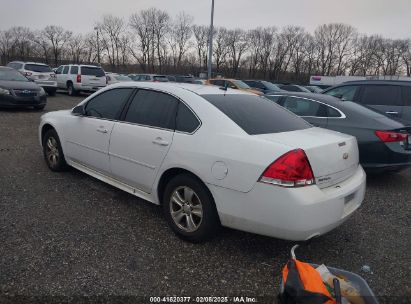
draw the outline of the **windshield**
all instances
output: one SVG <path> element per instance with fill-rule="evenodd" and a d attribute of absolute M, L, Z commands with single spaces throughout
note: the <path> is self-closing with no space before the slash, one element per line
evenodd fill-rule
<path fill-rule="evenodd" d="M 116 80 L 121 81 L 132 81 L 132 79 L 130 77 L 122 75 L 116 75 L 115 78 Z"/>
<path fill-rule="evenodd" d="M 213 95 L 201 95 L 204 98 L 216 107 L 227 116 L 247 133 L 251 135 L 277 133 L 305 129 L 313 127 L 301 118 L 295 115 L 289 111 L 273 102 L 263 97 L 251 95 L 239 94 L 229 94 L 225 95 L 221 94 L 217 94 Z"/>
<path fill-rule="evenodd" d="M 34 71 L 32 72 L 47 73 L 52 72 L 51 68 L 50 67 L 46 65 L 34 64 L 26 64 L 25 66 L 25 70 Z"/>
<path fill-rule="evenodd" d="M 250 85 L 249 87 L 247 84 L 242 81 L 238 80 L 232 80 L 232 81 L 238 88 L 243 89 L 250 89 Z"/>
<path fill-rule="evenodd" d="M 266 87 L 268 89 L 274 91 L 282 91 L 281 88 L 274 84 L 270 82 L 266 81 L 262 81 L 262 82 Z"/>
<path fill-rule="evenodd" d="M 96 67 L 92 67 L 82 66 L 81 69 L 81 74 L 83 75 L 92 76 L 101 77 L 105 76 L 105 72 L 100 68 Z"/>
<path fill-rule="evenodd" d="M 14 70 L 4 70 L 0 69 L 0 80 L 7 81 L 21 81 L 28 82 L 29 80 L 21 74 L 18 72 Z"/>

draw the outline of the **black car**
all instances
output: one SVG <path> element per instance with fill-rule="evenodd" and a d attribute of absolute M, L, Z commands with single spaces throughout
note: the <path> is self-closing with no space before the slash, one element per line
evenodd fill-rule
<path fill-rule="evenodd" d="M 354 81 L 346 82 L 340 85 L 325 90 L 321 93 L 328 95 L 334 96 L 341 99 L 355 102 L 370 107 L 387 115 L 400 118 L 409 122 L 411 122 L 411 81 L 397 81 L 375 80 L 365 80 L 361 81 Z"/>
<path fill-rule="evenodd" d="M 304 87 L 299 85 L 289 84 L 280 84 L 282 85 L 277 85 L 283 90 L 293 92 L 302 92 L 311 93 L 311 91 Z"/>
<path fill-rule="evenodd" d="M 278 86 L 270 82 L 261 80 L 243 80 L 243 82 L 247 84 L 249 86 L 254 89 L 260 90 L 262 93 L 267 94 L 282 91 Z"/>
<path fill-rule="evenodd" d="M 365 169 L 369 172 L 394 171 L 399 171 L 411 166 L 411 124 L 404 123 L 390 118 L 367 107 L 348 101 L 343 101 L 334 97 L 320 94 L 308 93 L 299 93 L 285 92 L 265 96 L 271 100 L 286 108 L 292 112 L 300 116 L 313 125 L 356 136 L 359 147 L 360 162 Z"/>
<path fill-rule="evenodd" d="M 35 83 L 31 81 L 14 69 L 7 67 L 0 66 L 0 107 L 34 107 L 35 109 L 42 110 L 46 106 L 47 100 L 46 94 L 43 88 L 42 88 Z"/>

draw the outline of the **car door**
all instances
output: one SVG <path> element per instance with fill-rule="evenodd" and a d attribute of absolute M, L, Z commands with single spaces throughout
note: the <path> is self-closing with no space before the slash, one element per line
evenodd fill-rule
<path fill-rule="evenodd" d="M 65 155 L 71 160 L 78 163 L 107 175 L 111 173 L 109 161 L 109 145 L 110 137 L 115 121 L 119 118 L 124 106 L 131 94 L 133 90 L 132 88 L 118 88 L 102 92 L 87 102 L 85 106 L 85 116 L 79 116 L 72 115 L 65 131 Z"/>
<path fill-rule="evenodd" d="M 397 85 L 381 85 L 377 84 L 373 85 L 363 85 L 361 89 L 359 102 L 364 105 L 368 106 L 379 111 L 387 115 L 394 117 L 402 117 L 402 110 L 404 105 L 401 96 L 401 87 Z"/>
<path fill-rule="evenodd" d="M 138 91 L 132 99 L 127 110 L 121 122 L 115 123 L 111 137 L 109 152 L 110 156 L 111 170 L 115 178 L 129 185 L 147 193 L 151 192 L 152 186 L 157 173 L 172 143 L 174 134 L 176 113 L 179 100 L 168 94 L 151 90 L 144 90 Z"/>
<path fill-rule="evenodd" d="M 411 123 L 411 86 L 403 86 L 402 89 L 402 98 L 404 106 L 402 112 L 402 119 L 403 119 Z"/>
<path fill-rule="evenodd" d="M 287 96 L 280 101 L 281 105 L 290 111 L 297 115 L 301 117 L 311 124 L 318 127 L 327 127 L 327 118 L 328 120 L 327 106 L 322 103 L 318 102 L 314 100 L 302 97 L 294 96 Z"/>

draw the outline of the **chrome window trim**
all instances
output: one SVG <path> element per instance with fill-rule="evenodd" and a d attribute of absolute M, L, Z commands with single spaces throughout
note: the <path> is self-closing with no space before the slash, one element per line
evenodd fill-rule
<path fill-rule="evenodd" d="M 271 94 L 267 96 L 286 97 L 290 97 L 303 99 L 319 103 L 331 108 L 337 111 L 342 116 L 338 117 L 331 117 L 313 116 L 303 116 L 297 115 L 301 117 L 316 118 L 336 119 L 345 119 L 346 117 L 345 113 L 335 107 L 320 101 L 305 97 L 292 95 L 271 95 Z"/>
<path fill-rule="evenodd" d="M 180 98 L 177 96 L 171 93 L 162 90 L 143 87 L 136 87 L 120 86 L 122 87 L 118 87 L 106 90 L 103 92 L 94 97 L 89 100 L 84 104 L 84 108 L 86 108 L 87 104 L 96 97 L 105 92 L 106 92 L 117 89 L 124 89 L 122 88 L 129 89 L 137 90 L 141 89 L 154 91 L 162 93 L 167 94 L 177 99 L 178 101 L 183 103 L 194 115 L 199 123 L 197 127 L 194 131 L 190 133 L 176 130 L 176 129 L 163 128 L 155 126 L 153 126 L 142 124 L 135 123 L 119 120 L 110 119 L 98 117 L 83 115 L 80 117 L 91 118 L 115 122 L 119 123 L 123 123 L 127 124 L 156 129 L 174 132 L 174 133 L 178 133 L 188 135 L 192 135 L 197 132 L 200 127 L 202 126 L 202 122 L 201 120 L 196 113 L 192 110 L 190 106 Z"/>

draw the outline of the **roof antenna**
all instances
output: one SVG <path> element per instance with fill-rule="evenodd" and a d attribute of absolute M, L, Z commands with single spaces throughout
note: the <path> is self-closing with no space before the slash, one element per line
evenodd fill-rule
<path fill-rule="evenodd" d="M 226 81 L 223 87 L 219 87 L 219 89 L 225 91 L 224 94 L 225 97 L 228 87 L 228 82 Z"/>

